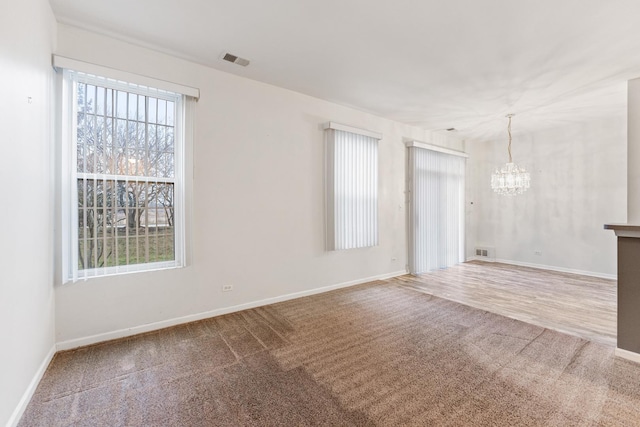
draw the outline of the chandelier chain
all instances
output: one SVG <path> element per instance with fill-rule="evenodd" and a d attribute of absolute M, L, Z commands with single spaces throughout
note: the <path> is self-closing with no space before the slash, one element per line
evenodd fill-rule
<path fill-rule="evenodd" d="M 509 120 L 508 123 L 508 134 L 509 140 L 508 145 L 509 163 L 512 163 L 512 154 L 511 149 L 512 141 L 511 126 L 511 122 L 512 114 L 510 114 L 507 116 Z"/>

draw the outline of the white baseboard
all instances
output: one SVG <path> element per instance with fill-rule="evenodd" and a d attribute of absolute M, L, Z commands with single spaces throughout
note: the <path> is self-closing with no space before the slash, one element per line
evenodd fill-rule
<path fill-rule="evenodd" d="M 65 341 L 58 342 L 56 346 L 58 351 L 67 350 L 111 340 L 131 336 L 142 333 L 149 332 L 173 326 L 249 309 L 325 292 L 378 280 L 382 280 L 407 274 L 407 272 L 403 270 L 337 284 L 305 291 L 298 292 L 237 305 L 161 321 L 128 328 Z"/>
<path fill-rule="evenodd" d="M 56 350 L 56 346 L 54 345 L 47 354 L 35 374 L 9 419 L 6 425 L 8 427 L 13 427 L 17 426 L 38 385 L 55 354 Z"/>
<path fill-rule="evenodd" d="M 640 354 L 626 350 L 620 348 L 616 348 L 615 351 L 615 356 L 626 359 L 632 361 L 636 363 L 640 363 Z"/>
<path fill-rule="evenodd" d="M 480 257 L 474 256 L 466 259 L 466 261 L 479 260 L 477 261 L 493 262 L 533 268 L 554 271 L 575 274 L 601 278 L 615 280 L 617 280 L 617 275 L 574 269 L 560 267 L 541 264 L 530 263 L 510 260 L 502 259 L 488 259 L 485 257 Z"/>

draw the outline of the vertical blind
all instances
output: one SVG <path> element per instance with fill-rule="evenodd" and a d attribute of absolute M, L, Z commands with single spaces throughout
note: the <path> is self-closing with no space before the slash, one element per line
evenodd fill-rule
<path fill-rule="evenodd" d="M 464 220 L 465 157 L 412 146 L 409 150 L 410 200 L 410 242 L 409 267 L 411 274 L 417 274 L 451 266 L 464 261 Z"/>
<path fill-rule="evenodd" d="M 326 131 L 326 160 L 327 250 L 340 250 L 376 246 L 378 242 L 378 142 L 380 136 L 372 133 L 366 134 L 356 133 L 329 127 Z"/>

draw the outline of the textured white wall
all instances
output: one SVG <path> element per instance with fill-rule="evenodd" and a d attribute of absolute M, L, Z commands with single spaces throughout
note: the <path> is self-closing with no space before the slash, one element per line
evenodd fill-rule
<path fill-rule="evenodd" d="M 610 116 L 584 124 L 567 124 L 552 130 L 525 135 L 514 133 L 513 144 L 514 162 L 527 166 L 531 173 L 532 188 L 524 194 L 514 197 L 499 196 L 491 191 L 489 183 L 492 170 L 507 160 L 507 144 L 506 131 L 504 140 L 466 145 L 470 155 L 468 175 L 467 212 L 468 229 L 467 256 L 471 258 L 475 246 L 496 247 L 495 258 L 515 262 L 606 275 L 616 275 L 616 240 L 613 232 L 602 229 L 604 223 L 626 222 L 626 112 L 622 110 Z M 518 121 L 514 119 L 514 130 Z"/>
<path fill-rule="evenodd" d="M 2 193 L 3 206 L 0 210 L 0 269 L 2 276 L 0 283 L 0 336 L 3 351 L 0 351 L 0 425 L 13 423 L 12 415 L 29 385 L 54 346 L 54 300 L 52 267 L 53 231 L 52 210 L 53 192 L 51 158 L 51 110 L 53 74 L 50 57 L 55 39 L 55 22 L 47 0 L 4 1 L 0 18 L 0 80 L 2 99 L 0 106 L 0 142 L 2 149 L 0 156 L 0 180 L 3 184 Z"/>
<path fill-rule="evenodd" d="M 221 72 L 102 36 L 59 25 L 58 54 L 200 88 L 202 96 L 197 105 L 193 213 L 192 263 L 185 269 L 102 278 L 59 286 L 56 290 L 57 326 L 57 341 L 67 341 L 295 293 L 405 270 L 406 255 L 404 189 L 405 153 L 402 137 L 445 144 L 421 130 L 294 92 Z M 334 121 L 383 133 L 380 144 L 379 247 L 328 253 L 324 251 L 323 188 L 323 122 Z M 234 285 L 235 291 L 221 293 L 222 284 Z M 461 143 L 449 143 L 451 148 L 461 149 Z"/>

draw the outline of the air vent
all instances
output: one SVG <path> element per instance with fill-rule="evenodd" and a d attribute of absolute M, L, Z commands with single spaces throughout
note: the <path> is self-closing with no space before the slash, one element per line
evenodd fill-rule
<path fill-rule="evenodd" d="M 495 258 L 495 248 L 491 247 L 474 247 L 476 259 L 489 260 L 494 260 Z"/>
<path fill-rule="evenodd" d="M 223 59 L 230 62 L 235 62 L 238 58 L 238 57 L 229 53 L 225 53 L 227 54 L 224 54 Z"/>
<path fill-rule="evenodd" d="M 234 63 L 241 66 L 246 67 L 250 62 L 248 59 L 242 58 L 235 55 L 229 53 L 225 53 L 222 57 L 223 60 Z"/>

